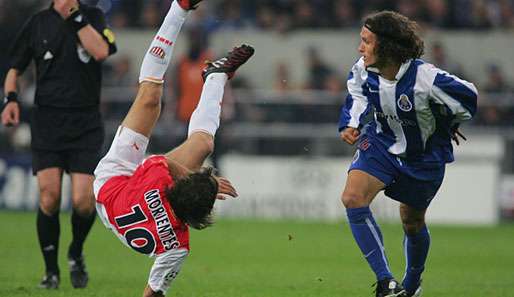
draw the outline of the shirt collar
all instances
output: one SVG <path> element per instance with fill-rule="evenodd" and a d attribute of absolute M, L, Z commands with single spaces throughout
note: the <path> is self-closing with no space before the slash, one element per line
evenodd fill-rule
<path fill-rule="evenodd" d="M 411 64 L 412 60 L 413 59 L 410 59 L 408 60 L 400 66 L 399 70 L 395 77 L 396 82 L 397 81 L 400 80 L 407 71 Z M 372 72 L 379 74 L 380 74 L 380 72 L 378 68 L 374 67 L 367 67 L 366 70 Z"/>

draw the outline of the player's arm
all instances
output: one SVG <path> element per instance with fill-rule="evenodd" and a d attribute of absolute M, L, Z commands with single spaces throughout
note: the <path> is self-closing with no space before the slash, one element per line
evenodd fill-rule
<path fill-rule="evenodd" d="M 114 41 L 114 34 L 110 30 L 106 28 L 105 21 L 103 15 L 100 10 L 96 10 L 90 15 L 86 15 L 84 11 L 82 11 L 77 0 L 57 0 L 54 5 L 55 9 L 67 23 L 77 34 L 82 45 L 89 54 L 97 61 L 105 60 L 108 56 L 116 51 L 116 47 Z"/>
<path fill-rule="evenodd" d="M 432 86 L 430 96 L 434 103 L 441 105 L 452 119 L 449 132 L 451 137 L 456 143 L 458 145 L 460 144 L 459 137 L 466 141 L 465 136 L 460 132 L 459 127 L 460 123 L 470 120 L 476 113 L 477 109 L 478 92 L 476 88 L 472 83 L 468 82 L 446 72 L 440 71 L 436 75 Z"/>
<path fill-rule="evenodd" d="M 338 129 L 339 127 L 340 136 L 342 140 L 352 145 L 357 141 L 360 135 L 360 128 L 362 125 L 363 118 L 366 116 L 370 109 L 370 104 L 363 92 L 363 87 L 364 81 L 361 74 L 364 70 L 362 61 L 360 59 L 352 68 L 347 81 L 348 94 L 346 100 L 346 104 L 342 105 Z"/>
<path fill-rule="evenodd" d="M 218 192 L 217 199 L 221 200 L 225 200 L 227 195 L 233 197 L 239 196 L 236 190 L 229 180 L 223 177 L 213 176 L 216 180 L 218 184 Z M 192 171 L 173 159 L 170 155 L 166 155 L 167 164 L 171 175 L 177 179 L 185 178 L 194 172 Z"/>

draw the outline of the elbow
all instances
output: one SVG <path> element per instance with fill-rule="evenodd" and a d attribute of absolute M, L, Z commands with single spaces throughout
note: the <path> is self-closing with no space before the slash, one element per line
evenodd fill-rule
<path fill-rule="evenodd" d="M 109 55 L 109 46 L 106 44 L 102 44 L 102 46 L 100 46 L 93 51 L 93 58 L 98 62 L 100 62 L 106 60 Z"/>
<path fill-rule="evenodd" d="M 97 53 L 92 57 L 98 62 L 101 62 L 107 59 L 108 55 L 109 57 L 108 51 L 101 51 Z"/>

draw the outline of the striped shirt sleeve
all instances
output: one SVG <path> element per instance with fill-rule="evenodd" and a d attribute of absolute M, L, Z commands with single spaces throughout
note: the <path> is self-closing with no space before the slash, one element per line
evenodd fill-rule
<path fill-rule="evenodd" d="M 348 94 L 346 98 L 346 103 L 341 108 L 338 130 L 341 131 L 348 127 L 356 128 L 360 128 L 363 118 L 366 116 L 370 109 L 370 104 L 364 92 L 363 87 L 365 80 L 363 77 L 363 73 L 365 70 L 361 59 L 353 66 L 348 78 L 347 82 Z"/>
<path fill-rule="evenodd" d="M 435 78 L 431 90 L 431 97 L 436 103 L 445 105 L 454 117 L 454 121 L 458 123 L 469 120 L 474 116 L 477 110 L 478 91 L 473 84 L 448 73 L 440 70 L 435 76 Z"/>

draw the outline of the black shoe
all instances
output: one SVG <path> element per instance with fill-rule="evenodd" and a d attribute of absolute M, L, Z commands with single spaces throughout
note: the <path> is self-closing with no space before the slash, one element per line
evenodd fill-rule
<path fill-rule="evenodd" d="M 376 288 L 375 293 L 376 293 L 376 297 L 406 297 L 406 293 L 402 286 L 396 280 L 392 279 L 385 279 L 381 281 L 379 281 L 375 284 Z"/>
<path fill-rule="evenodd" d="M 70 272 L 70 279 L 73 287 L 76 288 L 84 288 L 87 286 L 89 278 L 88 279 L 88 274 L 85 268 L 85 265 L 83 256 L 82 256 L 78 258 L 74 258 L 70 257 L 69 256 L 68 261 Z"/>
<path fill-rule="evenodd" d="M 44 277 L 43 279 L 38 286 L 39 288 L 46 289 L 58 289 L 60 280 L 59 279 L 59 275 L 57 274 L 51 273 L 47 273 Z"/>
<path fill-rule="evenodd" d="M 202 0 L 177 0 L 178 4 L 185 10 L 192 10 L 196 9 L 198 5 Z"/>
<path fill-rule="evenodd" d="M 254 48 L 248 45 L 243 45 L 236 47 L 231 51 L 224 57 L 217 60 L 213 62 L 208 62 L 202 73 L 202 76 L 205 82 L 208 75 L 214 73 L 226 73 L 230 79 L 233 77 L 237 69 L 242 65 L 249 60 L 249 59 L 254 53 Z"/>

